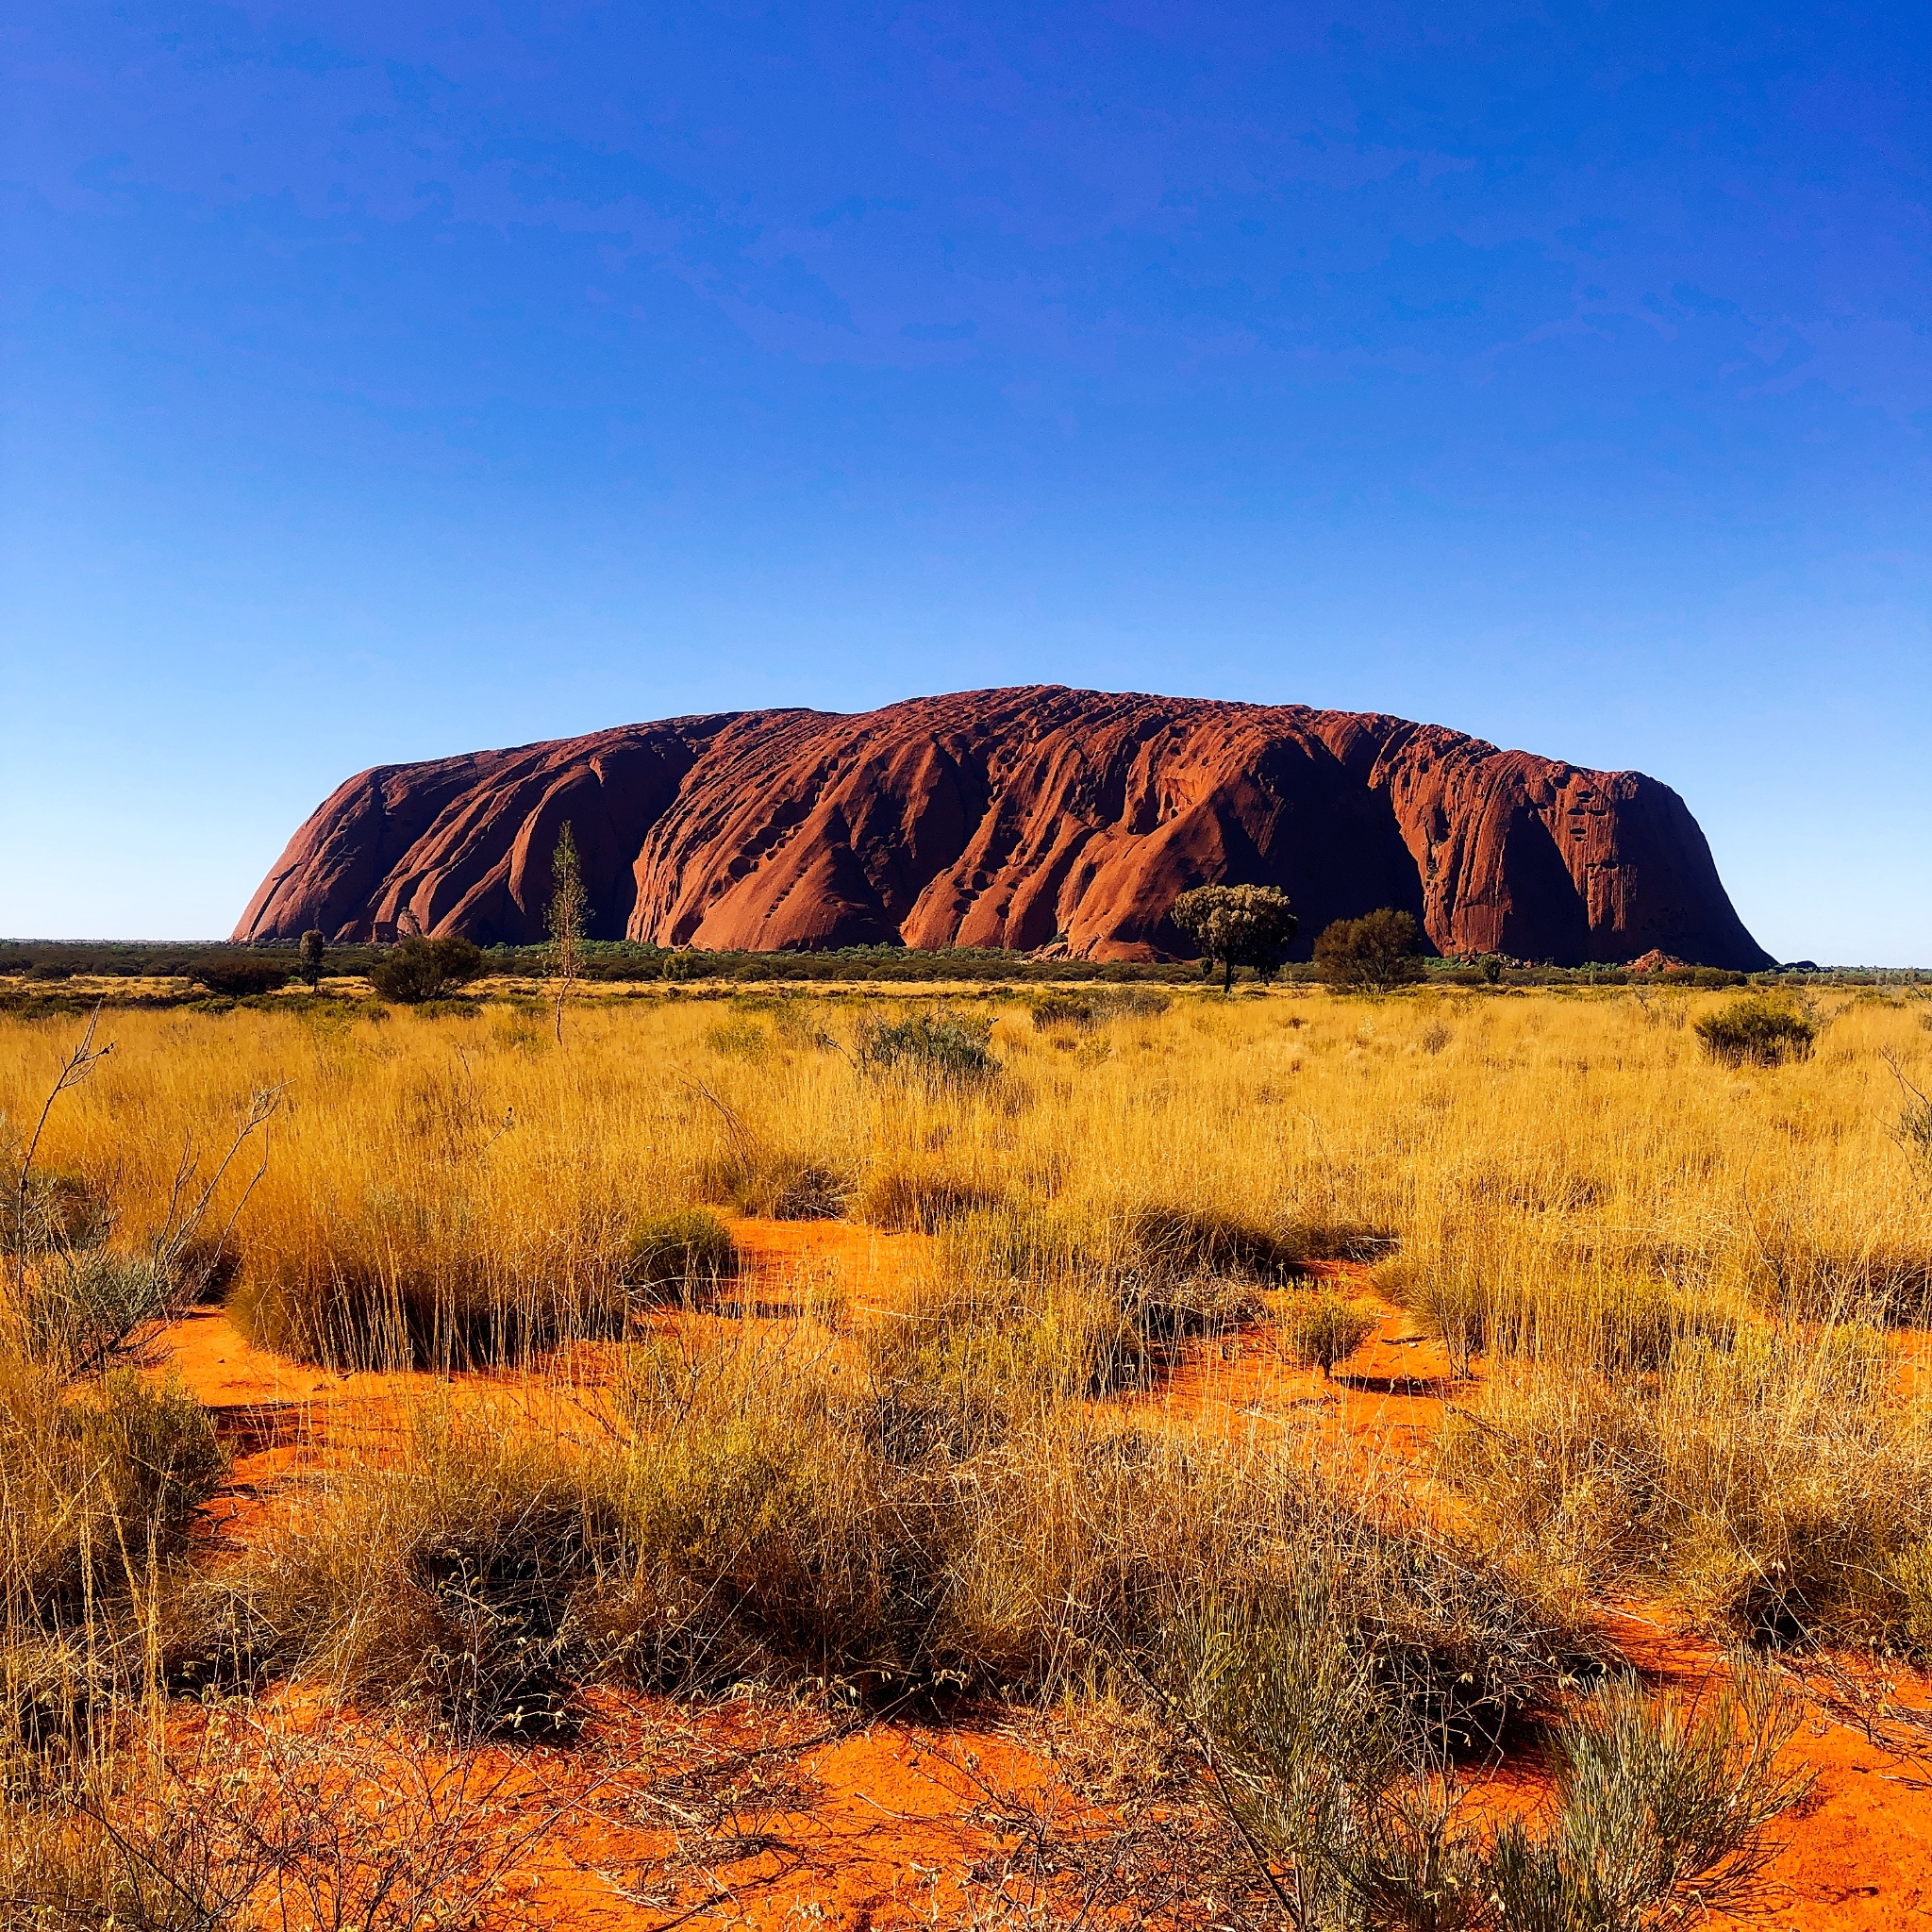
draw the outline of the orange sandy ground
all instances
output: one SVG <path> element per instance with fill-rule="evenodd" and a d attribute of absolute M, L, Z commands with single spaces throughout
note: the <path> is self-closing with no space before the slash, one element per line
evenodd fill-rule
<path fill-rule="evenodd" d="M 1201 1822 L 1200 1797 L 1154 1751 L 1123 1753 L 1069 1714 L 973 1709 L 948 1722 L 841 1724 L 820 1709 L 751 1699 L 705 1707 L 603 1691 L 575 1743 L 519 1754 L 500 1803 L 508 1812 L 560 1820 L 508 1875 L 505 1889 L 536 1925 L 638 1928 L 997 1925 L 1137 1920 L 1133 1874 L 1145 1874 L 1145 1910 L 1205 1925 L 1216 1923 L 1211 1874 L 1191 1882 L 1185 1872 L 1188 1833 Z M 1895 1726 L 1875 1743 L 1846 1699 L 1855 1678 L 1821 1690 L 1813 1718 L 1790 1747 L 1818 1776 L 1810 1800 L 1779 1824 L 1769 1923 L 1807 1932 L 1892 1932 L 1932 1924 L 1932 1731 L 1910 1757 Z M 1133 1407 L 1214 1429 L 1267 1431 L 1312 1415 L 1329 1439 L 1369 1460 L 1418 1465 L 1454 1391 L 1442 1353 L 1393 1311 L 1333 1383 L 1283 1363 L 1260 1334 L 1204 1350 Z M 422 1393 L 427 1376 L 331 1374 L 253 1349 L 215 1309 L 190 1315 L 168 1336 L 165 1365 L 213 1410 L 236 1460 L 214 1517 L 230 1535 L 244 1537 L 253 1504 L 323 1462 L 341 1431 L 392 1426 L 395 1400 Z M 824 1282 L 861 1306 L 888 1303 L 921 1238 L 841 1224 L 742 1222 L 733 1231 L 756 1262 L 741 1291 L 749 1314 Z M 1695 1689 L 1718 1663 L 1713 1647 L 1626 1610 L 1609 1618 L 1610 1636 L 1631 1663 L 1657 1682 Z M 532 1398 L 513 1378 L 459 1377 L 464 1396 L 516 1407 Z M 1505 1767 L 1499 1802 L 1527 1803 L 1534 1772 Z M 1923 1707 L 1932 1690 L 1909 1677 L 1893 1687 L 1898 1701 Z"/>

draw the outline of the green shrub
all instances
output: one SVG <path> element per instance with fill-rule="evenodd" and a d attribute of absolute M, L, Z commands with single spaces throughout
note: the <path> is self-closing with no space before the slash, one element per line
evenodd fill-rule
<path fill-rule="evenodd" d="M 16 1344 L 34 1360 L 62 1376 L 90 1374 L 107 1365 L 134 1336 L 173 1310 L 180 1285 L 177 1275 L 156 1256 L 129 1256 L 99 1246 L 76 1249 L 60 1248 L 41 1254 L 25 1272 L 15 1299 Z"/>
<path fill-rule="evenodd" d="M 1419 928 L 1411 914 L 1385 907 L 1357 919 L 1333 922 L 1316 940 L 1313 958 L 1322 977 L 1327 984 L 1347 990 L 1382 991 L 1424 977 Z"/>
<path fill-rule="evenodd" d="M 1809 1057 L 1819 1029 L 1802 1009 L 1777 997 L 1754 993 L 1733 1001 L 1718 1012 L 1701 1017 L 1693 1027 L 1706 1053 L 1716 1061 L 1735 1068 L 1747 1064 L 1767 1068 L 1778 1066 L 1787 1058 L 1804 1059 Z"/>
<path fill-rule="evenodd" d="M 1171 923 L 1197 945 L 1207 970 L 1218 962 L 1223 966 L 1224 992 L 1230 989 L 1235 969 L 1250 966 L 1265 983 L 1279 971 L 1300 924 L 1284 892 L 1276 887 L 1246 884 L 1232 886 L 1215 884 L 1199 887 L 1180 895 L 1169 909 Z"/>
<path fill-rule="evenodd" d="M 275 991 L 286 986 L 293 975 L 293 964 L 270 958 L 240 957 L 203 958 L 192 965 L 189 977 L 219 997 L 243 997 Z"/>
<path fill-rule="evenodd" d="M 1026 1004 L 1034 1026 L 1040 1030 L 1065 1024 L 1085 1032 L 1104 1018 L 1104 1008 L 1095 993 L 1088 990 L 1051 989 L 1030 995 Z"/>
<path fill-rule="evenodd" d="M 299 942 L 296 974 L 313 991 L 318 988 L 326 956 L 326 940 L 321 929 L 311 928 L 303 932 Z"/>
<path fill-rule="evenodd" d="M 738 1250 L 726 1226 L 715 1214 L 702 1208 L 651 1216 L 635 1224 L 629 1239 L 625 1275 L 627 1285 L 649 1291 L 707 1286 L 738 1272 Z"/>
<path fill-rule="evenodd" d="M 1713 1910 L 1753 1905 L 1761 1874 L 1775 1848 L 1762 1841 L 1762 1827 L 1804 1799 L 1814 1774 L 1777 1760 L 1805 1720 L 1806 1707 L 1768 1666 L 1739 1657 L 1729 1682 L 1700 1705 L 1668 1692 L 1655 1702 L 1633 1674 L 1617 1676 L 1591 1692 L 1557 1730 L 1556 1818 L 1541 1831 L 1516 1818 L 1497 1830 L 1484 1859 L 1500 1926 L 1549 1924 L 1615 1931 L 1650 1923 L 1674 1907 L 1680 1923 L 1704 1919 Z"/>
<path fill-rule="evenodd" d="M 936 1008 L 891 1022 L 871 1015 L 861 1021 L 857 1034 L 858 1065 L 868 1074 L 916 1077 L 934 1085 L 969 1086 L 990 1079 L 1000 1072 L 1000 1063 L 989 1048 L 991 1022 L 980 1016 Z"/>
<path fill-rule="evenodd" d="M 432 939 L 411 934 L 399 941 L 371 971 L 370 979 L 376 992 L 383 998 L 410 1006 L 436 999 L 479 976 L 484 968 L 482 951 L 467 940 L 452 936 Z"/>
<path fill-rule="evenodd" d="M 1353 1354 L 1377 1330 L 1382 1317 L 1374 1305 L 1345 1298 L 1330 1292 L 1297 1297 L 1279 1318 L 1280 1345 L 1287 1357 L 1305 1367 L 1320 1367 L 1325 1375 Z"/>

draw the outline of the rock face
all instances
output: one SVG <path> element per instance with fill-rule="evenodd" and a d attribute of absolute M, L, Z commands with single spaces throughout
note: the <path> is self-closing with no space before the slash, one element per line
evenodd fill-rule
<path fill-rule="evenodd" d="M 1187 957 L 1191 950 L 1165 917 L 1179 891 L 1208 881 L 1279 884 L 1301 914 L 1301 956 L 1327 923 L 1388 905 L 1411 911 L 1441 953 L 1495 952 L 1561 963 L 1628 960 L 1657 948 L 1702 963 L 1749 969 L 1771 963 L 1734 913 L 1697 824 L 1674 791 L 1640 773 L 1595 773 L 1389 716 L 1028 687 L 912 700 L 858 716 L 783 709 L 684 718 L 503 751 L 371 770 L 343 784 L 299 830 L 240 921 L 236 940 L 291 939 L 314 926 L 338 942 L 390 939 L 408 928 L 519 944 L 541 940 L 558 831 L 571 823 L 592 908 L 591 936 L 705 948 L 765 950 L 873 944 L 1007 947 L 1101 960 Z"/>

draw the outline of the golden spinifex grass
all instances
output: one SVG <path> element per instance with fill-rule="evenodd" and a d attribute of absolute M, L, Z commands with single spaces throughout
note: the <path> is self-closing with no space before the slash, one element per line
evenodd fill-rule
<path fill-rule="evenodd" d="M 1652 1366 L 1670 1328 L 1724 1322 L 1746 1307 L 1807 1320 L 1852 1313 L 1915 1322 L 1932 1282 L 1932 1210 L 1926 1179 L 1892 1138 L 1899 1087 L 1881 1053 L 1924 1079 L 1932 1037 L 1916 1024 L 1923 1004 L 1835 992 L 1817 1000 L 1822 1029 L 1812 1058 L 1774 1069 L 1729 1069 L 1704 1058 L 1687 1021 L 1724 996 L 1598 994 L 1179 997 L 1164 1010 L 1074 1024 L 988 1002 L 996 1076 L 958 1082 L 854 1064 L 862 1007 L 823 1000 L 587 1002 L 562 1051 L 536 1016 L 493 1004 L 474 1019 L 357 1019 L 333 1001 L 210 1016 L 114 1014 L 117 1054 L 51 1121 L 41 1164 L 113 1191 L 125 1228 L 158 1218 L 184 1136 L 219 1144 L 251 1090 L 287 1082 L 271 1166 L 242 1224 L 242 1319 L 287 1345 L 339 1348 L 368 1338 L 330 1332 L 351 1311 L 436 1309 L 470 1322 L 469 1337 L 375 1329 L 390 1345 L 503 1348 L 608 1320 L 636 1221 L 708 1197 L 795 1214 L 841 1209 L 889 1225 L 931 1225 L 968 1207 L 1048 1215 L 1105 1251 L 1149 1208 L 1221 1214 L 1330 1249 L 1388 1234 L 1401 1244 L 1389 1282 L 1468 1348 Z M 71 1027 L 13 1023 L 0 1062 L 0 1107 L 16 1124 L 31 1114 Z"/>
<path fill-rule="evenodd" d="M 20 1842 L 87 1839 L 87 1793 L 120 1789 L 113 1747 L 184 1686 L 240 1692 L 291 1674 L 456 1733 L 566 1736 L 590 1678 L 701 1688 L 772 1675 L 858 1699 L 961 1686 L 1042 1694 L 1106 1683 L 1213 1731 L 1190 1665 L 1259 1628 L 1309 1666 L 1293 1690 L 1319 1730 L 1355 1710 L 1371 1731 L 1337 1829 L 1378 1831 L 1387 1790 L 1435 1774 L 1427 1752 L 1560 1702 L 1595 1652 L 1583 1606 L 1634 1589 L 1748 1634 L 1840 1634 L 1932 1651 L 1932 1473 L 1926 1398 L 1910 1366 L 1932 1273 L 1932 1205 L 1899 1096 L 1927 1086 L 1924 1003 L 1837 993 L 1818 999 L 1814 1053 L 1773 1068 L 1725 1067 L 1698 1050 L 1699 998 L 1670 994 L 1412 994 L 1379 1001 L 1283 993 L 981 1002 L 951 1016 L 828 998 L 586 1000 L 563 1033 L 510 1002 L 419 1017 L 297 997 L 225 1015 L 115 1015 L 116 1052 L 55 1109 L 8 1226 L 17 1284 L 93 1255 L 136 1254 L 171 1220 L 184 1144 L 226 1146 L 258 1092 L 278 1091 L 267 1166 L 236 1228 L 229 1314 L 269 1347 L 348 1365 L 517 1365 L 521 1376 L 427 1395 L 363 1433 L 343 1427 L 322 1483 L 261 1518 L 242 1553 L 211 1563 L 185 1533 L 222 1462 L 195 1405 L 47 1352 L 25 1290 L 0 1326 L 0 1481 L 6 1484 L 6 1751 L 98 1763 Z M 1315 1439 L 1208 1441 L 1175 1412 L 1136 1422 L 1106 1397 L 1154 1379 L 1193 1338 L 1271 1319 L 1269 1291 L 1334 1256 L 1360 1261 L 1481 1379 L 1437 1465 L 1465 1493 L 1441 1511 L 1396 1468 L 1329 1467 Z M 737 1261 L 712 1208 L 854 1217 L 933 1236 L 918 1263 L 858 1307 L 825 1293 L 778 1312 L 712 1293 Z M 0 1030 L 0 1104 L 11 1123 L 36 1118 L 73 1029 L 14 1021 Z M 1283 1352 L 1338 1368 L 1362 1325 L 1359 1283 L 1299 1289 Z M 1636 1763 L 1648 1719 L 1617 1706 Z M 1341 1841 L 1318 1854 L 1337 1884 L 1351 1868 Z"/>

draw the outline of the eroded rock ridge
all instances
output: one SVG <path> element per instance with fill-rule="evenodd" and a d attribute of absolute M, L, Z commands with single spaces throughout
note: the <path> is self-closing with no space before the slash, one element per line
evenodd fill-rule
<path fill-rule="evenodd" d="M 238 941 L 291 939 L 314 926 L 337 942 L 385 941 L 407 929 L 524 944 L 543 939 L 552 852 L 566 820 L 580 852 L 597 937 L 719 949 L 991 946 L 1105 960 L 1185 957 L 1191 949 L 1165 918 L 1179 891 L 1208 881 L 1279 884 L 1301 914 L 1301 953 L 1328 922 L 1387 905 L 1411 910 L 1437 950 L 1571 962 L 1627 960 L 1656 949 L 1707 964 L 1750 969 L 1771 963 L 1734 912 L 1698 824 L 1675 791 L 1643 774 L 1592 772 L 1390 716 L 1026 686 L 911 700 L 854 716 L 790 708 L 681 718 L 512 749 L 370 770 L 345 782 L 297 832 L 236 927 Z"/>

